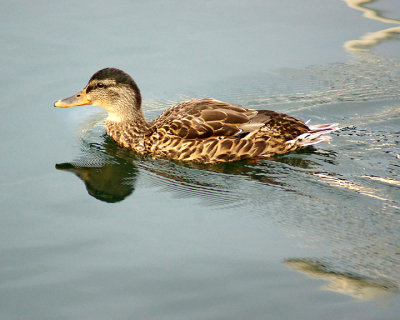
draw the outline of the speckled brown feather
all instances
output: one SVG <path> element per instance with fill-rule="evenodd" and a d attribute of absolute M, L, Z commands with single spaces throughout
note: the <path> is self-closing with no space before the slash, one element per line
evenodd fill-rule
<path fill-rule="evenodd" d="M 296 145 L 286 144 L 286 141 L 291 140 L 301 134 L 309 131 L 308 127 L 301 121 L 283 114 L 265 110 L 251 110 L 212 99 L 204 99 L 187 101 L 170 108 L 163 114 L 154 120 L 147 134 L 147 151 L 154 156 L 158 156 L 181 160 L 205 163 L 210 163 L 232 161 L 256 157 L 269 157 L 275 154 L 280 154 L 297 149 Z"/>
<path fill-rule="evenodd" d="M 147 126 L 143 124 L 107 122 L 106 127 L 107 133 L 123 147 L 155 157 L 162 157 L 185 161 L 190 161 L 202 163 L 210 163 L 232 161 L 256 157 L 269 157 L 276 154 L 282 154 L 299 148 L 297 144 L 285 143 L 310 130 L 302 121 L 281 113 L 265 110 L 252 110 L 212 99 L 202 99 L 184 102 L 169 108 Z M 140 136 L 142 131 L 146 131 L 145 136 Z"/>

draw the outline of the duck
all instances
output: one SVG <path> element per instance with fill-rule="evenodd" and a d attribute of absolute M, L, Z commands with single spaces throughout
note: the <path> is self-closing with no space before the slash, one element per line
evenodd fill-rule
<path fill-rule="evenodd" d="M 308 123 L 286 114 L 268 110 L 256 110 L 209 98 L 189 100 L 167 108 L 163 113 L 151 121 L 146 120 L 142 107 L 142 98 L 139 88 L 133 78 L 125 72 L 116 68 L 105 68 L 94 73 L 83 90 L 72 96 L 53 103 L 55 107 L 64 108 L 85 105 L 101 106 L 108 114 L 105 123 L 105 131 L 120 147 L 128 149 L 136 153 L 153 158 L 162 158 L 179 161 L 187 161 L 204 164 L 237 161 L 245 159 L 264 159 L 283 154 L 323 142 L 329 142 L 330 137 L 324 135 L 338 129 L 338 123 L 314 125 L 309 127 Z"/>

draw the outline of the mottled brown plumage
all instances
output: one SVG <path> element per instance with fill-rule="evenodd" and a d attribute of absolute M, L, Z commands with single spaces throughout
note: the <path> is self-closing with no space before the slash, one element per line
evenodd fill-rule
<path fill-rule="evenodd" d="M 309 126 L 300 120 L 281 113 L 267 110 L 254 110 L 211 99 L 190 100 L 169 108 L 162 114 L 151 122 L 146 121 L 141 108 L 141 97 L 139 89 L 131 77 L 122 71 L 114 68 L 107 68 L 99 71 L 93 75 L 88 84 L 83 90 L 74 96 L 54 103 L 56 107 L 68 107 L 77 105 L 92 104 L 102 106 L 108 113 L 105 128 L 108 135 L 123 147 L 145 155 L 201 163 L 211 163 L 232 161 L 250 158 L 265 158 L 293 151 L 302 147 L 329 140 L 329 138 L 321 135 L 337 129 L 337 124 Z"/>

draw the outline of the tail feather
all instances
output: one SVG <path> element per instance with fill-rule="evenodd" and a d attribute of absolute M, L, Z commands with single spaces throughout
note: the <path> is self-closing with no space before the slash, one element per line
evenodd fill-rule
<path fill-rule="evenodd" d="M 302 134 L 293 139 L 286 142 L 287 144 L 296 145 L 302 147 L 313 145 L 320 143 L 325 142 L 329 143 L 331 137 L 322 135 L 329 133 L 333 131 L 338 130 L 338 126 L 337 122 L 332 124 L 321 124 L 309 126 L 310 131 Z"/>
<path fill-rule="evenodd" d="M 338 123 L 333 123 L 331 124 L 321 124 L 308 126 L 311 131 L 324 131 L 326 130 L 333 131 L 338 129 Z"/>

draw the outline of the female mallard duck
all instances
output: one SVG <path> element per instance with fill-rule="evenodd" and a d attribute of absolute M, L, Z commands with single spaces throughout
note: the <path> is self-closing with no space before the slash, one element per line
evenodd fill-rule
<path fill-rule="evenodd" d="M 329 141 L 329 137 L 321 135 L 337 129 L 337 124 L 329 124 L 310 126 L 297 119 L 284 114 L 266 110 L 254 110 L 211 99 L 190 100 L 171 107 L 151 122 L 146 121 L 141 106 L 141 95 L 138 87 L 132 78 L 123 71 L 113 68 L 104 68 L 93 75 L 84 89 L 73 96 L 56 102 L 54 107 L 69 107 L 88 104 L 102 106 L 108 113 L 105 126 L 107 134 L 121 146 L 144 155 L 201 163 L 212 163 L 232 161 L 250 158 L 266 158 L 279 154 L 290 152 L 300 148 L 325 141 Z"/>

